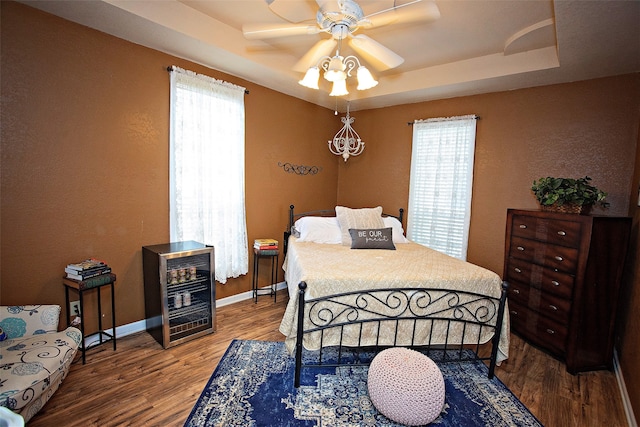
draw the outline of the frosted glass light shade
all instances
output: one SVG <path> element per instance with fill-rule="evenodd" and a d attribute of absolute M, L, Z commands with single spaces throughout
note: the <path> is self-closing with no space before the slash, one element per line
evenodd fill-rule
<path fill-rule="evenodd" d="M 364 66 L 360 66 L 357 71 L 357 77 L 358 83 L 357 90 L 366 90 L 374 87 L 379 83 L 373 77 L 369 70 Z"/>
<path fill-rule="evenodd" d="M 342 79 L 344 80 L 338 80 L 334 82 L 333 83 L 332 90 L 330 94 L 330 96 L 341 96 L 348 95 L 348 91 L 346 87 L 346 80 Z"/>
<path fill-rule="evenodd" d="M 310 88 L 315 89 L 319 89 L 318 83 L 320 74 L 318 67 L 310 67 L 307 71 L 303 79 L 298 82 L 301 85 Z"/>
<path fill-rule="evenodd" d="M 347 76 L 345 72 L 346 66 L 343 62 L 343 57 L 335 55 L 330 61 L 324 76 L 325 79 L 331 82 L 335 82 L 339 80 L 345 80 Z"/>

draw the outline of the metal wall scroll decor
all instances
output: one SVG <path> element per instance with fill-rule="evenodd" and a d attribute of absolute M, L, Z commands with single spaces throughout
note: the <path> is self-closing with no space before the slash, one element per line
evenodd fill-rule
<path fill-rule="evenodd" d="M 278 166 L 283 168 L 284 171 L 290 173 L 294 173 L 298 175 L 314 175 L 318 173 L 322 170 L 322 167 L 316 166 L 294 165 L 288 162 L 282 163 L 278 161 Z"/>

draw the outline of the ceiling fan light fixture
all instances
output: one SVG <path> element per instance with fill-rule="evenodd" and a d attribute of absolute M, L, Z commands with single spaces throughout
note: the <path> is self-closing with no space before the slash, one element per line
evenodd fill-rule
<path fill-rule="evenodd" d="M 332 57 L 325 56 L 319 61 L 317 65 L 308 69 L 303 79 L 298 82 L 300 85 L 314 89 L 319 89 L 319 85 L 320 67 L 324 70 L 324 78 L 333 84 L 330 96 L 341 96 L 348 95 L 348 91 L 346 87 L 346 79 L 351 76 L 354 69 L 356 70 L 356 76 L 358 84 L 357 90 L 366 90 L 375 87 L 378 83 L 366 66 L 361 65 L 357 57 L 353 56 L 343 57 L 338 54 Z"/>
<path fill-rule="evenodd" d="M 318 80 L 319 82 L 320 72 L 318 67 L 310 67 L 307 71 L 303 79 L 298 82 L 301 85 L 313 89 L 319 89 Z"/>
<path fill-rule="evenodd" d="M 298 82 L 303 86 L 314 89 L 319 89 L 319 73 L 322 72 L 325 79 L 332 83 L 341 82 L 334 86 L 331 95 L 336 96 L 340 93 L 347 94 L 345 81 L 357 74 L 357 90 L 365 90 L 375 87 L 378 83 L 366 67 L 362 66 L 359 59 L 353 55 L 341 56 L 343 41 L 348 41 L 348 45 L 358 54 L 365 58 L 380 71 L 396 68 L 403 63 L 404 59 L 383 45 L 364 34 L 354 34 L 361 29 L 367 29 L 400 21 L 413 22 L 424 18 L 418 9 L 408 7 L 425 0 L 404 0 L 398 4 L 394 1 L 387 8 L 365 15 L 358 0 L 317 0 L 316 26 L 305 22 L 304 13 L 293 13 L 289 4 L 295 2 L 284 0 L 265 0 L 271 10 L 289 22 L 284 24 L 245 24 L 241 27 L 246 38 L 251 39 L 269 38 L 324 33 L 330 34 L 331 39 L 323 38 L 316 42 L 294 66 L 296 72 L 306 71 L 304 78 Z M 429 19 L 437 19 L 440 15 L 438 8 L 432 0 L 428 0 L 432 5 Z M 329 56 L 336 46 L 334 56 Z"/>
<path fill-rule="evenodd" d="M 379 83 L 373 77 L 370 71 L 362 64 L 357 70 L 357 77 L 358 83 L 357 90 L 366 90 L 374 87 Z"/>
<path fill-rule="evenodd" d="M 342 79 L 344 80 L 337 80 L 333 82 L 332 89 L 330 96 L 344 96 L 349 94 L 349 93 L 346 87 L 346 79 Z"/>

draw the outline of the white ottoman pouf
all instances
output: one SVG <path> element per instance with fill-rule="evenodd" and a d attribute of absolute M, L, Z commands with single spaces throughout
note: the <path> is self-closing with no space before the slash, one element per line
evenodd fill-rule
<path fill-rule="evenodd" d="M 368 388 L 370 399 L 378 411 L 393 421 L 411 426 L 424 425 L 434 421 L 439 415 L 443 409 L 445 397 L 445 388 L 443 376 L 437 365 L 428 357 L 416 351 L 400 347 L 383 350 L 373 359 L 368 372 Z"/>

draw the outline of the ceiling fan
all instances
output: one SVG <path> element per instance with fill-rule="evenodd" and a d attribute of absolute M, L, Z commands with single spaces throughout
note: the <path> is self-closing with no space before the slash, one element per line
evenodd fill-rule
<path fill-rule="evenodd" d="M 331 53 L 337 45 L 340 50 L 340 44 L 344 38 L 354 50 L 379 71 L 395 68 L 404 62 L 403 58 L 391 50 L 364 34 L 353 34 L 360 29 L 367 29 L 395 23 L 436 20 L 441 16 L 437 5 L 431 1 L 413 0 L 397 5 L 395 0 L 391 2 L 394 6 L 366 15 L 356 0 L 315 0 L 319 7 L 316 16 L 316 23 L 294 22 L 290 24 L 246 24 L 242 26 L 245 39 L 263 39 L 301 35 L 312 35 L 322 33 L 329 33 L 332 38 L 319 40 L 292 68 L 296 71 L 304 72 L 321 58 Z M 272 11 L 288 20 L 287 15 L 295 20 L 299 17 L 300 3 L 288 0 L 265 0 Z M 416 8 L 417 3 L 422 3 L 422 7 Z"/>

